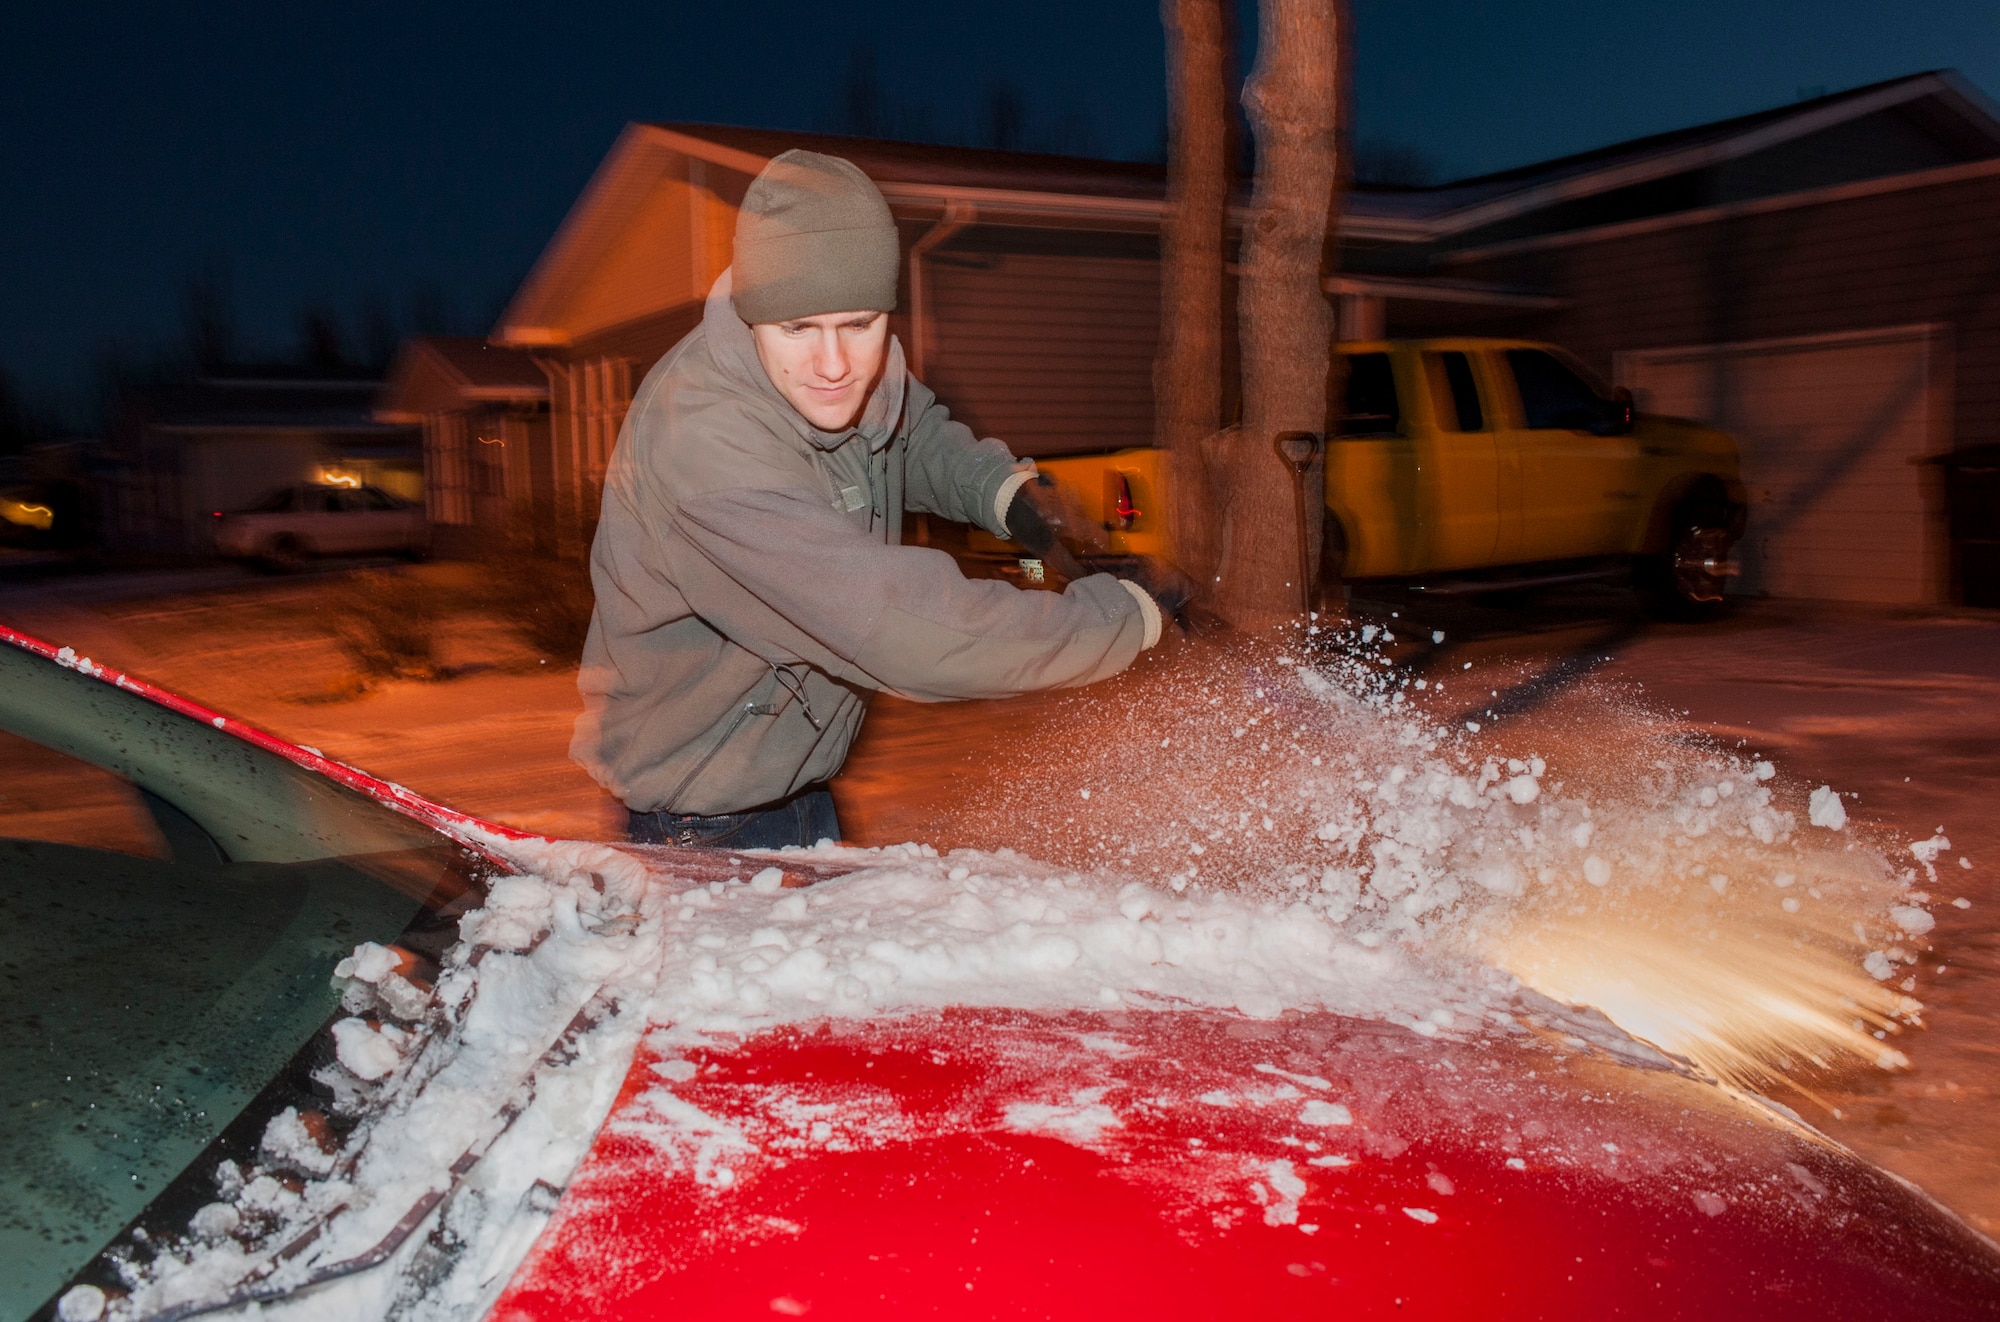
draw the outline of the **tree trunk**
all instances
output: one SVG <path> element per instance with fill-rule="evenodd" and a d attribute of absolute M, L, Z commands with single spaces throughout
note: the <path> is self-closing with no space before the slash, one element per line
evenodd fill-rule
<path fill-rule="evenodd" d="M 1222 424 L 1223 373 L 1224 247 L 1230 177 L 1227 68 L 1228 32 L 1223 0 L 1160 0 L 1166 39 L 1170 121 L 1167 207 L 1161 231 L 1162 298 L 1159 345 L 1154 367 L 1155 445 L 1169 452 L 1170 507 L 1163 511 L 1180 566 L 1204 586 L 1212 586 L 1219 554 L 1221 511 L 1206 460 L 1206 443 Z"/>
<path fill-rule="evenodd" d="M 1229 494 L 1218 577 L 1218 607 L 1236 625 L 1255 629 L 1296 614 L 1299 609 L 1297 527 L 1289 469 L 1274 451 L 1274 437 L 1284 431 L 1325 432 L 1333 320 L 1321 283 L 1330 234 L 1337 215 L 1345 45 L 1352 35 L 1345 0 L 1260 0 L 1259 60 L 1242 96 L 1255 137 L 1257 172 L 1251 217 L 1243 239 L 1239 306 L 1244 392 L 1244 425 L 1231 443 Z M 1316 484 L 1308 492 L 1308 536 L 1316 565 L 1322 499 Z"/>

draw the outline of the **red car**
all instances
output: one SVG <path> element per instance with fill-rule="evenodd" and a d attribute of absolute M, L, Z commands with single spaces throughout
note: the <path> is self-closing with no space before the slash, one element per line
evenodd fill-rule
<path fill-rule="evenodd" d="M 1768 1103 L 1718 1086 L 1589 1013 L 1474 982 L 1388 992 L 1396 954 L 1330 949 L 1298 917 L 1219 894 L 1199 903 L 1030 864 L 902 849 L 761 855 L 547 841 L 465 816 L 74 654 L 0 628 L 0 748 L 46 792 L 7 799 L 0 881 L 9 1012 L 0 1057 L 0 1318 L 371 1317 L 559 1318 L 856 1317 L 1968 1318 L 2000 1316 L 2000 1251 L 1934 1202 Z M 1350 985 L 1377 1010 L 1345 1014 L 1203 979 L 1233 967 L 1272 985 Z"/>

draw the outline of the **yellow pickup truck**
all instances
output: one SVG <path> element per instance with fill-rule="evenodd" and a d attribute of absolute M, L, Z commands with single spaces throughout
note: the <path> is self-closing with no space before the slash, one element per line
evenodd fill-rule
<path fill-rule="evenodd" d="M 1607 388 L 1584 366 L 1554 346 L 1502 338 L 1348 342 L 1335 346 L 1346 367 L 1344 397 L 1329 411 L 1325 447 L 1323 587 L 1394 583 L 1427 595 L 1466 594 L 1627 575 L 1662 613 L 1695 617 L 1719 607 L 1732 568 L 1731 549 L 1743 530 L 1745 505 L 1736 442 L 1727 434 L 1692 422 L 1634 413 L 1628 393 Z M 1108 553 L 1174 556 L 1164 524 L 1164 452 L 1135 449 L 1038 461 L 1104 531 Z M 997 558 L 1020 550 L 977 533 L 968 550 Z"/>

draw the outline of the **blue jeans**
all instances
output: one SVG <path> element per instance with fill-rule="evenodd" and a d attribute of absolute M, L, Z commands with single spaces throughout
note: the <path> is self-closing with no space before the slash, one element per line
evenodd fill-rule
<path fill-rule="evenodd" d="M 776 806 L 739 813 L 704 816 L 657 811 L 642 813 L 628 811 L 627 838 L 634 843 L 745 849 L 770 849 L 793 845 L 810 847 L 823 838 L 839 842 L 841 835 L 834 799 L 826 788 L 820 787 L 803 792 Z"/>

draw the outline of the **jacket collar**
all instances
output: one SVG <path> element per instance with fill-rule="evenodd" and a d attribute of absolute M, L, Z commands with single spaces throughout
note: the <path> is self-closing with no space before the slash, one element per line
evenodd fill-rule
<path fill-rule="evenodd" d="M 799 435 L 817 449 L 831 452 L 858 434 L 871 452 L 880 450 L 892 440 L 902 420 L 907 378 L 904 355 L 898 338 L 891 335 L 882 375 L 855 426 L 841 432 L 825 432 L 807 421 L 773 385 L 759 360 L 750 326 L 736 313 L 731 296 L 733 270 L 724 270 L 705 301 L 703 324 L 712 358 L 723 375 L 735 385 L 774 405 Z"/>

